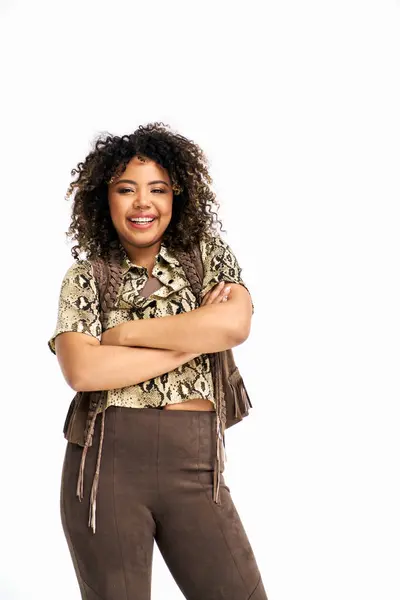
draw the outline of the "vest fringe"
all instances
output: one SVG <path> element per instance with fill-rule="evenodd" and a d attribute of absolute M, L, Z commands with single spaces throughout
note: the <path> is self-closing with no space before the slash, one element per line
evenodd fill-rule
<path fill-rule="evenodd" d="M 84 470 L 87 452 L 92 439 L 97 413 L 95 412 L 92 417 L 88 430 L 82 452 L 82 455 L 79 470 L 76 493 L 76 494 L 81 502 L 83 498 Z"/>
<path fill-rule="evenodd" d="M 214 472 L 213 493 L 213 499 L 216 504 L 221 504 L 220 497 L 220 466 L 219 459 L 217 458 L 215 459 L 214 468 Z"/>
<path fill-rule="evenodd" d="M 101 406 L 101 397 L 92 415 L 88 415 L 88 421 L 86 425 L 87 432 L 81 458 L 77 483 L 76 495 L 78 496 L 79 501 L 82 501 L 84 495 L 83 494 L 84 472 L 88 449 L 92 442 L 94 429 L 99 406 Z M 102 415 L 101 429 L 99 446 L 95 472 L 92 484 L 90 499 L 89 516 L 88 526 L 93 528 L 93 533 L 95 533 L 96 523 L 95 514 L 96 516 L 96 500 L 98 487 L 100 468 L 100 464 L 102 452 L 102 448 L 104 436 L 105 409 L 104 407 Z"/>
<path fill-rule="evenodd" d="M 101 460 L 104 435 L 105 414 L 106 412 L 105 408 L 103 408 L 101 426 L 101 431 L 100 438 L 96 468 L 95 474 L 93 480 L 90 498 L 89 519 L 88 524 L 93 530 L 93 534 L 95 534 L 96 524 L 96 503 L 98 487 L 100 468 L 100 464 Z"/>
<path fill-rule="evenodd" d="M 213 491 L 213 499 L 216 504 L 221 504 L 220 494 L 220 490 L 221 474 L 223 470 L 223 466 L 226 460 L 224 448 L 225 443 L 223 438 L 217 437 L 216 452 L 216 457 L 214 463 Z"/>
<path fill-rule="evenodd" d="M 221 374 L 218 369 L 218 364 L 217 359 L 214 354 L 211 362 L 215 385 L 214 385 L 216 409 L 216 455 L 214 463 L 213 484 L 213 499 L 216 504 L 221 504 L 220 495 L 220 490 L 221 474 L 223 471 L 226 458 L 225 453 L 225 434 L 226 412 L 222 379 Z"/>

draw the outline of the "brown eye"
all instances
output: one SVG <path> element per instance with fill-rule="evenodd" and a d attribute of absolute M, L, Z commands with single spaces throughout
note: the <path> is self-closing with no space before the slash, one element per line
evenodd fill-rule
<path fill-rule="evenodd" d="M 118 191 L 118 193 L 124 194 L 128 192 L 133 192 L 135 191 L 130 188 L 120 188 Z M 166 193 L 166 190 L 157 188 L 158 189 L 153 189 L 152 192 Z"/>

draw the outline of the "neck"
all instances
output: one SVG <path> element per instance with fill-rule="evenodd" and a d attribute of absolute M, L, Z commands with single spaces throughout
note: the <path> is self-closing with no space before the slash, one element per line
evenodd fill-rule
<path fill-rule="evenodd" d="M 152 243 L 151 245 L 139 247 L 137 246 L 122 244 L 131 262 L 136 265 L 146 267 L 150 275 L 154 266 L 155 262 L 155 258 L 160 250 L 161 245 L 161 241 L 157 241 L 156 243 Z"/>

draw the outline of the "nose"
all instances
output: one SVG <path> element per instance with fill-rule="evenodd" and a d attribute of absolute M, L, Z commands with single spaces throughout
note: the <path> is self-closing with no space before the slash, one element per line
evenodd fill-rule
<path fill-rule="evenodd" d="M 135 204 L 136 207 L 147 207 L 151 204 L 150 199 L 148 195 L 145 191 L 141 190 L 140 189 L 136 195 Z"/>

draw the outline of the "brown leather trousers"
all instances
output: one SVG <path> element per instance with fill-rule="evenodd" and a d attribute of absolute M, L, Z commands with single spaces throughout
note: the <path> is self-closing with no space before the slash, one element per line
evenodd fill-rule
<path fill-rule="evenodd" d="M 97 529 L 94 535 L 87 522 L 91 484 L 95 468 L 100 435 L 100 416 L 96 421 L 92 447 L 88 450 L 84 478 L 84 497 L 81 503 L 76 495 L 76 484 L 82 448 L 68 441 L 62 471 L 60 505 L 62 523 L 83 600 L 150 600 L 153 548 L 154 540 L 182 594 L 189 600 L 267 600 L 261 576 L 249 541 L 222 475 L 221 480 L 221 505 L 213 502 L 212 497 L 216 415 L 214 411 L 138 409 L 111 406 L 107 408 L 97 503 Z"/>

